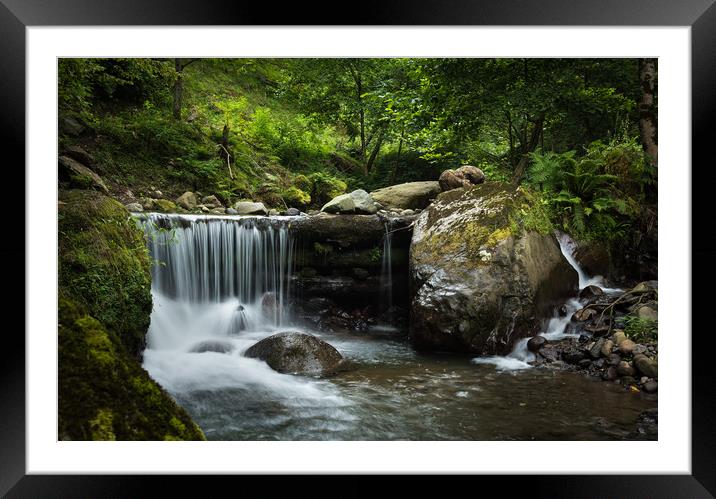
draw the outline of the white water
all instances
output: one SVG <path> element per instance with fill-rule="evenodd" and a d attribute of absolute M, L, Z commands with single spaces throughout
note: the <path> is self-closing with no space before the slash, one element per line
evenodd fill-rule
<path fill-rule="evenodd" d="M 290 291 L 287 285 L 293 266 L 294 244 L 287 222 L 263 218 L 231 218 L 149 214 L 138 219 L 147 236 L 150 253 L 155 262 L 152 267 L 153 308 L 143 364 L 151 376 L 172 394 L 180 398 L 207 391 L 215 393 L 230 389 L 238 398 L 264 397 L 276 403 L 287 406 L 327 407 L 338 420 L 340 415 L 334 412 L 346 404 L 329 383 L 276 373 L 262 361 L 243 357 L 243 352 L 260 339 L 291 326 L 289 307 Z M 197 353 L 190 350 L 205 341 L 217 342 L 231 349 L 227 354 L 209 351 Z"/>
<path fill-rule="evenodd" d="M 381 286 L 381 303 L 384 310 L 391 310 L 393 303 L 393 291 L 392 268 L 392 234 L 390 228 L 390 224 L 386 220 L 385 225 L 386 232 L 383 238 L 383 242 L 382 261 L 380 282 Z"/>
<path fill-rule="evenodd" d="M 515 371 L 533 368 L 529 363 L 536 360 L 536 355 L 528 350 L 527 345 L 530 338 L 523 338 L 518 341 L 510 354 L 506 356 L 494 356 L 473 358 L 472 362 L 476 364 L 491 364 L 501 371 Z M 557 237 L 562 253 L 565 258 L 578 274 L 580 290 L 589 285 L 595 285 L 601 287 L 606 293 L 621 291 L 617 288 L 609 288 L 605 286 L 605 282 L 602 276 L 589 277 L 578 263 L 574 255 L 576 244 L 567 234 L 559 233 Z M 561 318 L 557 312 L 549 321 L 544 331 L 539 334 L 549 341 L 555 341 L 569 337 L 576 337 L 580 335 L 564 333 L 574 313 L 584 305 L 577 299 L 573 298 L 565 302 L 566 314 Z"/>

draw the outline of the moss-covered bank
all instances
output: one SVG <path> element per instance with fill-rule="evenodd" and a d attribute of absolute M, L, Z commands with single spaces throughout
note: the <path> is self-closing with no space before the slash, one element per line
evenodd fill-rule
<path fill-rule="evenodd" d="M 142 235 L 127 211 L 121 204 L 97 192 L 86 190 L 61 191 L 58 220 L 59 248 L 59 374 L 59 438 L 65 440 L 187 440 L 205 439 L 201 431 L 182 408 L 150 378 L 139 362 L 152 309 L 150 261 Z"/>

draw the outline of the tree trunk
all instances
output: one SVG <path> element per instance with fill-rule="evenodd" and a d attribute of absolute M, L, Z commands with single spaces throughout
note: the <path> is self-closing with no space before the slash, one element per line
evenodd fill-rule
<path fill-rule="evenodd" d="M 399 146 L 396 161 L 395 160 L 393 171 L 391 175 L 390 182 L 392 184 L 394 184 L 396 180 L 399 168 L 403 142 L 403 135 L 401 132 L 401 136 L 399 142 Z"/>
<path fill-rule="evenodd" d="M 366 174 L 370 172 L 374 162 L 379 152 L 381 146 L 384 139 L 385 133 L 384 128 L 379 134 L 377 141 L 371 154 L 366 164 Z"/>
<path fill-rule="evenodd" d="M 645 152 L 651 159 L 656 168 L 658 164 L 657 114 L 655 102 L 656 74 L 656 59 L 639 59 L 639 75 L 642 92 L 639 107 L 639 127 L 642 146 Z"/>
<path fill-rule="evenodd" d="M 527 169 L 529 162 L 529 158 L 528 154 L 534 151 L 537 147 L 543 129 L 543 125 L 545 117 L 545 113 L 543 111 L 534 122 L 529 141 L 522 144 L 522 155 L 514 171 L 513 181 L 516 185 L 521 181 Z"/>
<path fill-rule="evenodd" d="M 182 119 L 181 118 L 181 112 L 183 93 L 183 84 L 182 73 L 183 67 L 181 61 L 178 57 L 174 59 L 175 65 L 175 70 L 177 74 L 174 84 L 173 109 L 173 117 L 178 120 Z"/>

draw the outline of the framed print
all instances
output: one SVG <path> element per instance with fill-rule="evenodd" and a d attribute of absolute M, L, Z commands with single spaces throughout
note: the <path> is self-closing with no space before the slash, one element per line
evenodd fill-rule
<path fill-rule="evenodd" d="M 519 478 L 520 489 L 549 496 L 710 497 L 714 494 L 713 381 L 709 328 L 692 318 L 708 317 L 709 292 L 691 285 L 711 277 L 708 194 L 707 120 L 713 113 L 716 8 L 708 0 L 665 5 L 660 2 L 459 2 L 446 6 L 431 2 L 365 6 L 348 27 L 302 6 L 271 12 L 264 6 L 158 1 L 134 10 L 119 2 L 66 0 L 55 5 L 1 0 L 4 124 L 9 226 L 2 250 L 12 272 L 24 265 L 25 338 L 7 331 L 3 362 L 0 491 L 9 496 L 140 494 L 156 475 L 341 474 L 470 474 L 482 482 Z M 25 187 L 24 219 L 15 214 L 21 184 Z M 183 489 L 191 484 L 178 476 L 171 484 Z"/>

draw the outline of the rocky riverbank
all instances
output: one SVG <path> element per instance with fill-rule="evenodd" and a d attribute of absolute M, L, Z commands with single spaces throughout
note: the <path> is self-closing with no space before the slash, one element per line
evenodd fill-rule
<path fill-rule="evenodd" d="M 656 394 L 658 390 L 658 281 L 646 281 L 629 290 L 604 292 L 600 287 L 591 285 L 583 289 L 580 295 L 583 306 L 573 314 L 564 332 L 570 336 L 550 342 L 542 336 L 535 336 L 528 341 L 527 348 L 535 354 L 535 360 L 530 362 L 534 365 L 544 365 L 579 372 L 592 377 L 623 385 L 628 390 Z"/>

